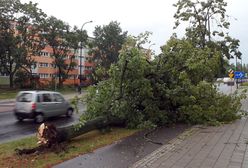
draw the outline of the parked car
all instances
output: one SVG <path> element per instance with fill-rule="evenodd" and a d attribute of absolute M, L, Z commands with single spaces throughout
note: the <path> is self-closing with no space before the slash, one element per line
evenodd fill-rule
<path fill-rule="evenodd" d="M 231 83 L 232 84 L 233 83 L 234 85 L 234 79 L 232 79 L 228 77 L 224 77 L 223 80 L 224 84 L 228 84 Z"/>
<path fill-rule="evenodd" d="M 63 96 L 59 93 L 58 92 L 46 91 L 22 91 L 17 94 L 14 112 L 15 115 L 18 120 L 21 121 L 24 119 L 34 119 L 36 123 L 40 123 L 44 121 L 45 119 L 50 117 L 62 115 L 66 115 L 67 117 L 71 117 L 73 114 L 73 109 L 69 102 L 65 100 Z"/>
<path fill-rule="evenodd" d="M 218 78 L 217 77 L 216 82 L 223 82 L 223 78 Z"/>

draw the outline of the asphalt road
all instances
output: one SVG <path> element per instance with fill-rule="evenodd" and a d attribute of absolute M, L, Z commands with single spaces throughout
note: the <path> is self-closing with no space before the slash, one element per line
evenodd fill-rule
<path fill-rule="evenodd" d="M 4 103 L 0 103 L 0 143 L 11 141 L 17 139 L 18 139 L 35 134 L 39 125 L 40 124 L 35 124 L 33 120 L 29 120 L 27 119 L 22 122 L 18 122 L 15 117 L 12 111 L 14 107 L 14 106 L 13 102 L 6 102 Z M 79 104 L 79 108 L 80 110 L 78 114 L 76 113 L 70 118 L 65 117 L 65 116 L 56 117 L 48 119 L 47 122 L 49 122 L 53 123 L 56 127 L 70 125 L 73 123 L 78 122 L 79 117 L 81 113 L 85 110 L 85 106 L 83 104 Z"/>

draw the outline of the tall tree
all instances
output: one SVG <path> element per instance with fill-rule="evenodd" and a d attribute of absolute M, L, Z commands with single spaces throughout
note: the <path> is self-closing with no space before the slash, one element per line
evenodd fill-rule
<path fill-rule="evenodd" d="M 239 58 L 241 57 L 241 53 L 238 48 L 239 46 L 239 40 L 229 36 L 228 31 L 230 24 L 228 21 L 229 16 L 226 13 L 226 9 L 227 3 L 223 0 L 209 0 L 205 1 L 193 0 L 180 0 L 173 6 L 177 7 L 177 11 L 174 17 L 176 20 L 175 24 L 175 28 L 177 28 L 181 22 L 189 22 L 189 27 L 186 28 L 186 37 L 191 40 L 196 47 L 202 48 L 207 47 L 212 48 L 212 52 L 208 53 L 210 58 L 213 54 L 211 54 L 219 50 L 223 56 L 220 60 L 222 74 L 225 70 L 223 68 L 225 63 L 224 59 L 230 59 L 235 57 Z"/>
<path fill-rule="evenodd" d="M 68 78 L 68 74 L 76 65 L 75 58 L 76 50 L 78 49 L 79 41 L 82 41 L 81 37 L 85 37 L 82 39 L 87 39 L 87 35 L 86 31 L 82 32 L 75 27 L 74 28 L 73 30 L 70 30 L 70 26 L 66 23 L 52 16 L 47 19 L 46 22 L 44 29 L 43 37 L 45 38 L 45 42 L 51 47 L 53 52 L 52 56 L 54 59 L 54 64 L 56 67 L 58 71 L 59 83 L 60 87 L 63 84 L 64 80 Z M 69 62 L 65 60 L 69 57 Z M 73 49 L 73 51 L 70 50 Z"/>
<path fill-rule="evenodd" d="M 99 81 L 108 77 L 107 72 L 107 71 L 112 63 L 116 63 L 118 60 L 119 52 L 127 37 L 127 32 L 123 32 L 120 26 L 120 23 L 116 22 L 117 21 L 113 21 L 108 24 L 109 25 L 100 26 L 96 26 L 94 33 L 95 38 L 93 42 L 93 48 L 91 52 L 92 52 L 94 61 L 96 63 L 96 67 L 95 74 Z"/>
<path fill-rule="evenodd" d="M 13 87 L 13 81 L 15 73 L 21 68 L 25 68 L 27 72 L 31 73 L 31 68 L 34 64 L 34 61 L 31 56 L 41 50 L 43 47 L 41 38 L 39 36 L 39 32 L 42 31 L 41 26 L 46 16 L 38 7 L 37 9 L 37 5 L 31 2 L 22 4 L 19 0 L 12 0 L 10 1 L 1 1 L 0 6 L 1 15 L 0 18 L 1 19 L 0 26 L 0 47 L 1 63 L 4 70 L 10 77 L 10 87 Z"/>

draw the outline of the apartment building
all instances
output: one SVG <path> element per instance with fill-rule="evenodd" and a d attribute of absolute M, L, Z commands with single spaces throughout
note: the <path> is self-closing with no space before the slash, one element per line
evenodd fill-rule
<path fill-rule="evenodd" d="M 38 80 L 44 84 L 48 84 L 53 80 L 57 80 L 54 82 L 58 82 L 58 70 L 53 63 L 54 62 L 54 58 L 52 57 L 53 51 L 52 53 L 52 49 L 50 46 L 46 46 L 41 52 L 39 56 L 35 56 L 33 57 L 36 63 L 36 67 L 35 65 L 31 70 L 33 75 L 37 75 L 41 78 Z M 91 83 L 90 76 L 92 69 L 94 65 L 91 58 L 92 58 L 88 53 L 89 50 L 87 48 L 83 48 L 82 51 L 82 56 L 80 57 L 80 51 L 81 50 L 77 50 L 75 58 L 71 60 L 76 63 L 77 66 L 73 67 L 72 70 L 70 70 L 68 74 L 68 78 L 65 80 L 63 84 L 68 85 L 79 85 L 80 83 L 80 68 L 81 66 L 81 75 L 84 77 L 83 84 L 88 85 Z M 65 62 L 69 65 L 71 58 L 72 55 L 68 55 L 65 59 Z M 80 58 L 83 60 L 81 62 L 82 64 L 80 65 Z"/>
<path fill-rule="evenodd" d="M 68 78 L 62 83 L 65 85 L 78 85 L 80 84 L 80 80 L 79 78 L 81 74 L 84 78 L 83 83 L 87 85 L 91 83 L 90 77 L 91 71 L 92 73 L 92 68 L 94 65 L 91 58 L 92 58 L 88 53 L 89 49 L 83 47 L 82 51 L 82 55 L 80 56 L 81 53 L 79 49 L 75 54 L 75 58 L 71 59 L 73 55 L 74 51 L 71 52 L 68 56 L 64 58 L 66 64 L 70 65 L 70 61 L 76 62 L 76 66 L 75 66 L 70 70 L 68 74 Z M 39 78 L 39 82 L 45 85 L 46 85 L 52 82 L 57 82 L 58 84 L 58 69 L 55 67 L 54 62 L 54 58 L 52 57 L 53 51 L 51 46 L 47 45 L 39 54 L 32 56 L 32 57 L 36 63 L 31 69 L 31 71 L 32 75 L 40 77 Z M 0 76 L 6 78 L 10 74 L 6 73 L 0 66 Z M 13 29 L 14 29 L 16 34 L 18 34 L 18 32 L 16 29 L 17 24 L 16 22 L 12 22 L 11 24 Z M 89 40 L 94 40 L 93 38 L 89 38 Z M 29 29 L 32 29 L 32 26 L 30 26 Z"/>
<path fill-rule="evenodd" d="M 92 60 L 92 56 L 88 54 L 89 50 L 90 49 L 84 48 L 83 48 L 82 52 L 82 56 L 80 59 L 80 51 L 77 52 L 77 54 L 76 58 L 78 61 L 78 75 L 80 75 L 80 67 L 81 69 L 81 73 L 84 78 L 83 84 L 87 85 L 91 83 L 91 76 L 92 70 L 94 66 L 94 64 Z M 80 65 L 80 60 L 81 58 L 82 65 Z"/>

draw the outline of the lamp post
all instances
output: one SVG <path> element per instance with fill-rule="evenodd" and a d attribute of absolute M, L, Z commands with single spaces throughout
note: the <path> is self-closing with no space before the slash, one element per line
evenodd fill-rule
<path fill-rule="evenodd" d="M 80 79 L 79 77 L 80 81 L 79 85 L 81 85 L 78 87 L 81 87 L 82 81 L 82 54 L 83 46 L 83 42 L 81 39 L 80 44 Z M 83 24 L 80 31 L 82 35 L 83 31 L 83 27 L 88 23 L 92 23 L 94 21 L 88 21 L 84 23 Z"/>

